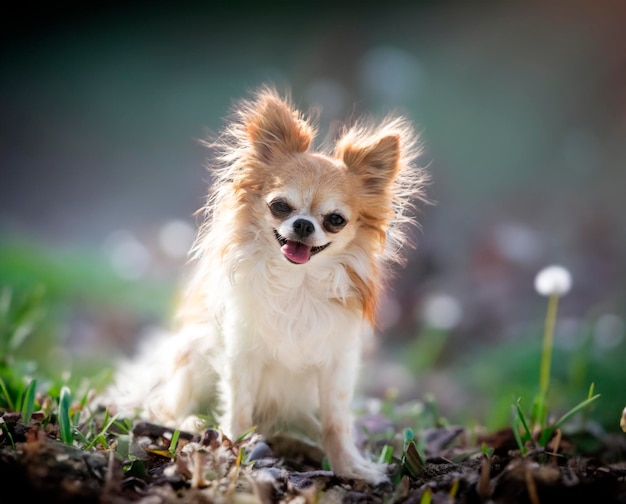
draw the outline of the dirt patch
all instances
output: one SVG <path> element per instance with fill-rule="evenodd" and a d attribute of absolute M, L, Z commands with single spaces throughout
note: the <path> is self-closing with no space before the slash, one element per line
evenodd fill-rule
<path fill-rule="evenodd" d="M 50 423 L 44 425 L 35 418 L 25 425 L 16 413 L 4 413 L 0 447 L 3 502 L 9 502 L 8 495 L 19 495 L 20 499 L 51 503 L 206 503 L 271 503 L 286 502 L 309 503 L 421 503 L 543 503 L 579 501 L 626 504 L 626 446 L 623 436 L 593 436 L 563 437 L 556 454 L 548 449 L 534 449 L 521 456 L 509 429 L 474 439 L 471 445 L 467 430 L 460 427 L 444 427 L 422 433 L 426 458 L 424 464 L 409 471 L 399 459 L 389 466 L 391 483 L 375 486 L 359 481 L 341 479 L 323 468 L 323 453 L 315 446 L 293 438 L 265 439 L 253 433 L 239 442 L 232 442 L 211 428 L 199 435 L 181 432 L 173 449 L 174 431 L 147 422 L 135 425 L 130 436 L 118 436 L 116 450 L 94 448 L 86 450 L 59 442 L 57 428 Z"/>

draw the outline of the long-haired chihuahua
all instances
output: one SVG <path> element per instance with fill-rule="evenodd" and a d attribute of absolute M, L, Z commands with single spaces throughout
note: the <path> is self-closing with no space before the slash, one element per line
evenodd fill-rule
<path fill-rule="evenodd" d="M 221 136 L 210 145 L 218 151 L 212 167 L 213 184 L 203 211 L 204 218 L 192 250 L 193 268 L 179 311 L 180 326 L 173 335 L 134 364 L 132 377 L 120 373 L 111 396 L 120 408 L 139 407 L 148 419 L 173 424 L 214 407 L 222 432 L 232 440 L 255 425 L 258 432 L 269 436 L 285 426 L 294 426 L 321 442 L 333 471 L 339 476 L 379 483 L 386 480 L 385 467 L 366 459 L 354 445 L 351 403 L 358 375 L 363 336 L 374 327 L 377 304 L 393 264 L 402 262 L 416 202 L 425 201 L 426 172 L 414 164 L 421 148 L 411 123 L 403 116 L 389 116 L 377 123 L 363 119 L 344 129 L 328 152 L 312 150 L 313 122 L 294 108 L 290 100 L 267 86 L 255 93 L 253 98 L 239 103 Z"/>

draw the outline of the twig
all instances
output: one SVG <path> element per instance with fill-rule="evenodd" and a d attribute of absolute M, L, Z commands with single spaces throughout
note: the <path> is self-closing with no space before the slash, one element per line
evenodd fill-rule
<path fill-rule="evenodd" d="M 532 504 L 540 504 L 540 501 L 538 495 L 535 481 L 532 474 L 532 468 L 530 464 L 527 464 L 525 474 L 526 484 L 529 497 Z"/>
<path fill-rule="evenodd" d="M 115 452 L 117 445 L 117 441 L 114 441 L 110 446 L 108 456 L 108 460 L 106 473 L 103 488 L 101 495 L 101 502 L 103 503 L 108 501 L 109 494 L 113 491 L 114 487 L 114 472 Z"/>
<path fill-rule="evenodd" d="M 490 492 L 489 488 L 491 467 L 491 463 L 489 457 L 485 456 L 482 461 L 479 480 L 477 490 L 478 495 L 483 499 L 485 499 L 489 496 Z"/>
<path fill-rule="evenodd" d="M 555 436 L 553 442 L 553 463 L 556 464 L 557 462 L 558 451 L 562 437 L 562 432 L 561 430 L 557 428 Z"/>

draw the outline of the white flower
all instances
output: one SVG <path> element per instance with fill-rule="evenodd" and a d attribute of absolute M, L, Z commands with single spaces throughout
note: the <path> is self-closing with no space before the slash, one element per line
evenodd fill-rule
<path fill-rule="evenodd" d="M 568 270 L 561 266 L 557 265 L 552 265 L 543 269 L 536 275 L 534 285 L 537 292 L 541 295 L 547 296 L 554 295 L 562 296 L 568 293 L 572 285 L 572 280 L 571 275 Z"/>

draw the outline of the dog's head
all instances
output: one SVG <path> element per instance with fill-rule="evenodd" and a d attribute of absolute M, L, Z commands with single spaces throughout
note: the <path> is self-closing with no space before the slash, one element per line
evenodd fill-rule
<path fill-rule="evenodd" d="M 304 116 L 274 90 L 265 88 L 253 100 L 240 103 L 220 145 L 222 165 L 211 210 L 214 215 L 228 216 L 228 225 L 235 228 L 234 239 L 240 244 L 254 242 L 257 248 L 262 248 L 265 257 L 276 257 L 295 268 L 311 268 L 318 264 L 337 264 L 343 266 L 354 283 L 366 290 L 378 282 L 379 266 L 387 260 L 398 260 L 405 238 L 402 224 L 409 220 L 405 211 L 418 198 L 423 197 L 424 172 L 409 165 L 418 153 L 416 139 L 409 122 L 402 117 L 388 118 L 377 124 L 360 122 L 347 129 L 340 135 L 331 152 L 317 152 L 310 148 L 314 135 L 314 126 Z M 238 248 L 231 243 L 227 248 L 230 253 Z"/>
<path fill-rule="evenodd" d="M 370 254 L 382 253 L 388 235 L 389 225 L 398 215 L 399 195 L 395 189 L 406 161 L 407 122 L 399 119 L 385 121 L 376 128 L 357 125 L 345 132 L 336 144 L 332 155 L 309 150 L 315 132 L 310 122 L 274 91 L 265 89 L 251 102 L 247 102 L 239 109 L 240 119 L 238 134 L 245 138 L 246 150 L 236 171 L 231 171 L 235 190 L 249 210 L 253 223 L 258 225 L 258 231 L 273 243 L 276 253 L 280 253 L 290 263 L 302 265 L 324 255 L 345 255 L 353 245 Z"/>

